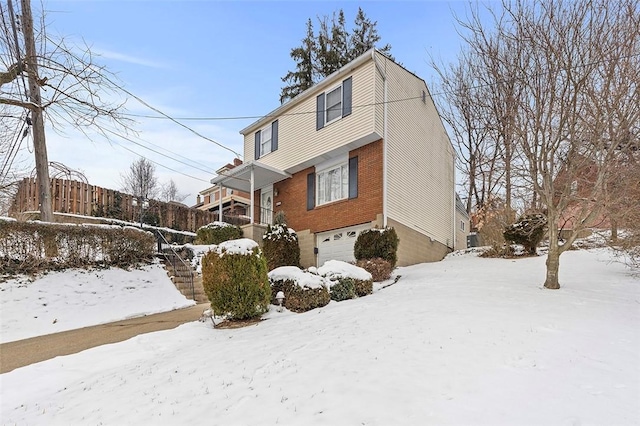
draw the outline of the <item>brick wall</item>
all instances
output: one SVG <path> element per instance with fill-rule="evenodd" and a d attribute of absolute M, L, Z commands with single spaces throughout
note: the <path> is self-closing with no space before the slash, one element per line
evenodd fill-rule
<path fill-rule="evenodd" d="M 297 231 L 308 230 L 313 233 L 321 232 L 374 221 L 382 211 L 382 153 L 382 139 L 349 152 L 349 158 L 358 156 L 358 198 L 342 200 L 320 206 L 308 211 L 306 206 L 307 194 L 307 175 L 316 170 L 312 167 L 294 174 L 291 178 L 274 184 L 274 194 L 277 190 L 278 195 L 274 197 L 274 211 L 284 211 L 286 216 L 288 225 Z M 260 200 L 260 191 L 256 191 L 256 200 Z M 260 214 L 257 206 L 255 214 Z"/>

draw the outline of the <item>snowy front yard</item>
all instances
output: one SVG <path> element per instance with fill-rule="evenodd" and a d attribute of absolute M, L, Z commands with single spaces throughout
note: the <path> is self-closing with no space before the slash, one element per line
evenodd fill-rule
<path fill-rule="evenodd" d="M 359 299 L 337 303 L 302 314 L 270 312 L 267 320 L 253 326 L 237 329 L 213 329 L 210 323 L 194 322 L 169 331 L 158 332 L 22 368 L 0 376 L 2 395 L 0 416 L 3 424 L 95 424 L 346 425 L 448 424 L 473 425 L 631 425 L 640 423 L 640 280 L 619 264 L 610 262 L 610 254 L 605 249 L 567 252 L 561 258 L 561 290 L 543 290 L 545 256 L 513 260 L 477 258 L 474 254 L 453 254 L 442 262 L 397 269 L 402 278 L 396 284 Z M 5 316 L 3 305 L 2 322 L 14 320 Z M 105 302 L 103 310 L 113 309 Z"/>

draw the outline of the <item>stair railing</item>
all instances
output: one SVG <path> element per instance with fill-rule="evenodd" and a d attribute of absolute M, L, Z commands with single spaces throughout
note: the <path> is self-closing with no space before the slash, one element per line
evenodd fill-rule
<path fill-rule="evenodd" d="M 184 269 L 189 271 L 189 285 L 192 295 L 192 300 L 196 301 L 195 293 L 193 268 L 175 251 L 173 247 L 159 230 L 156 230 L 156 237 L 158 245 L 158 252 L 163 255 L 165 259 L 171 263 L 174 273 L 177 274 L 177 270 L 176 268 L 178 261 L 186 268 Z"/>

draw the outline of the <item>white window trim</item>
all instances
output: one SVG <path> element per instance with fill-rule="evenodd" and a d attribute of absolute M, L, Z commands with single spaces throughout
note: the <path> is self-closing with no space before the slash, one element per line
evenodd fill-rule
<path fill-rule="evenodd" d="M 343 84 L 341 83 L 329 89 L 324 92 L 324 101 L 325 109 L 324 114 L 325 122 L 325 126 L 336 121 L 341 119 L 343 116 L 344 99 L 343 88 Z M 328 101 L 328 94 L 340 88 L 340 114 L 335 118 L 331 120 L 328 119 L 329 108 Z"/>
<path fill-rule="evenodd" d="M 272 139 L 273 137 L 271 124 L 269 124 L 269 125 L 260 130 L 260 158 L 272 152 Z M 270 136 L 268 150 L 266 148 L 263 150 L 264 145 L 266 141 L 263 139 L 265 134 L 265 133 L 268 129 Z"/>
<path fill-rule="evenodd" d="M 348 169 L 349 163 L 347 158 L 347 161 L 336 162 L 321 169 L 320 168 L 316 168 L 315 184 L 316 186 L 315 190 L 316 194 L 316 206 L 326 205 L 331 203 L 346 199 L 348 199 L 349 193 L 349 174 Z M 346 167 L 347 169 L 346 177 L 347 181 L 345 194 L 341 194 L 341 197 L 327 201 L 320 201 L 320 179 L 319 175 L 324 174 L 336 169 L 342 169 L 342 167 Z M 344 183 L 341 182 L 341 191 L 344 187 Z"/>

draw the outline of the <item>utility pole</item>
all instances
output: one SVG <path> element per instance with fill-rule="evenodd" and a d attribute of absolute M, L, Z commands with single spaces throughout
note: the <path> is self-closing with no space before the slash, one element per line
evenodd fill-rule
<path fill-rule="evenodd" d="M 47 153 L 40 89 L 37 66 L 37 59 L 30 0 L 21 0 L 23 33 L 25 42 L 25 48 L 26 54 L 25 61 L 28 78 L 29 92 L 31 104 L 31 114 L 34 150 L 36 167 L 37 184 L 39 197 L 39 207 L 41 214 L 41 220 L 47 222 L 53 222 L 51 187 L 49 175 L 49 165 Z"/>

